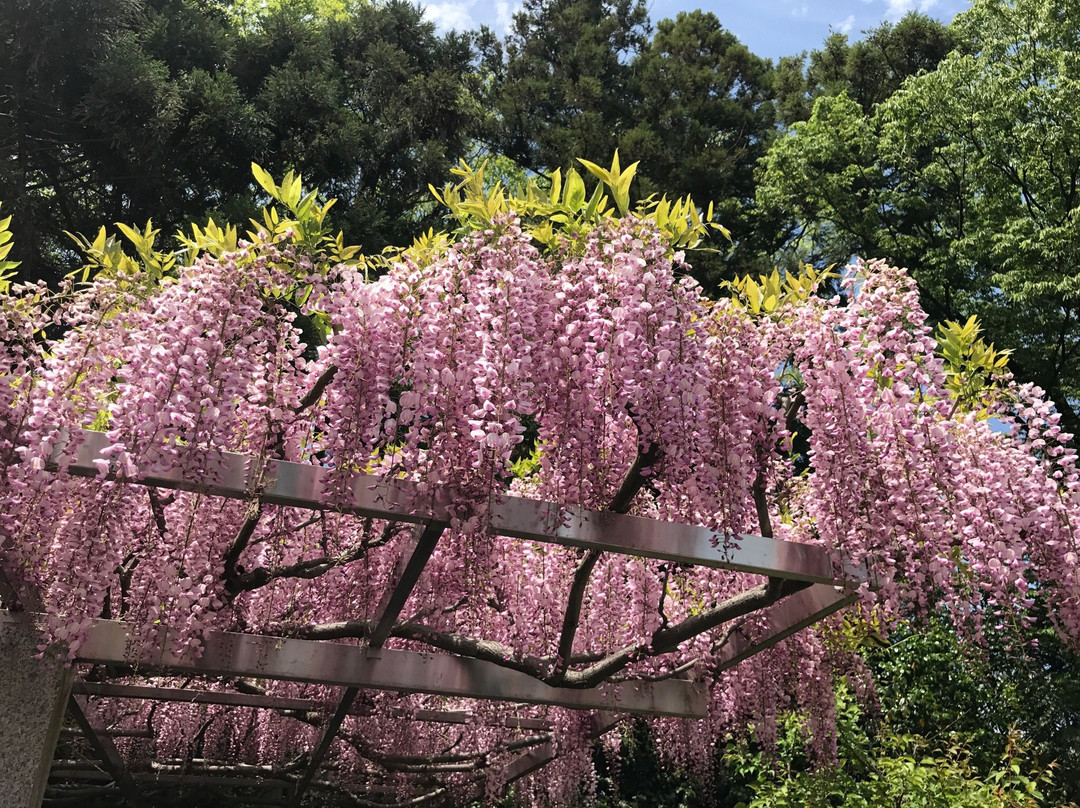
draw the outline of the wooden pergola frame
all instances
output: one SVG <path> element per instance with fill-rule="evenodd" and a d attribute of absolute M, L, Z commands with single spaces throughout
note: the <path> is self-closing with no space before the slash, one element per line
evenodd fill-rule
<path fill-rule="evenodd" d="M 169 783 L 168 775 L 130 774 L 91 702 L 92 697 L 179 701 L 328 714 L 303 772 L 282 792 L 285 805 L 297 806 L 312 783 L 346 716 L 366 714 L 355 702 L 360 689 L 436 694 L 527 704 L 545 704 L 594 711 L 593 737 L 611 730 L 627 713 L 695 718 L 706 715 L 708 695 L 702 684 L 685 678 L 604 682 L 594 687 L 558 687 L 490 661 L 445 653 L 420 653 L 383 647 L 449 521 L 447 506 L 437 495 L 421 498 L 410 482 L 360 474 L 350 474 L 343 493 L 340 473 L 316 466 L 270 459 L 261 469 L 250 456 L 226 452 L 209 477 L 189 475 L 180 469 L 145 470 L 133 483 L 312 510 L 332 510 L 414 525 L 363 645 L 212 631 L 199 658 L 168 641 L 153 653 L 137 649 L 127 626 L 118 621 L 94 620 L 75 661 L 139 667 L 139 672 L 286 680 L 340 687 L 339 696 L 332 710 L 322 702 L 265 695 L 75 681 L 68 712 L 85 734 L 107 773 L 131 806 L 146 805 L 139 783 Z M 652 520 L 609 511 L 595 511 L 504 495 L 490 505 L 487 530 L 494 535 L 762 575 L 772 582 L 794 582 L 792 594 L 779 595 L 755 616 L 753 629 L 732 628 L 720 650 L 720 670 L 728 668 L 856 601 L 860 585 L 876 586 L 870 569 L 830 555 L 823 547 L 744 534 L 724 536 L 702 527 Z M 82 430 L 75 441 L 61 440 L 53 451 L 53 466 L 76 476 L 97 476 L 109 441 L 104 433 Z M 506 785 L 540 768 L 555 757 L 549 740 L 522 752 L 501 773 Z M 421 711 L 416 720 L 459 723 L 469 720 L 467 712 Z M 539 719 L 507 717 L 506 725 L 540 732 L 550 728 Z M 257 787 L 263 779 L 215 778 L 220 783 L 248 782 Z M 57 771 L 57 778 L 77 778 L 78 771 Z"/>

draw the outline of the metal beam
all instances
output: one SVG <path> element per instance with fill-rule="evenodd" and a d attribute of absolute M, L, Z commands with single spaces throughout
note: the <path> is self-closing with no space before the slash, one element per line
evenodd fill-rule
<path fill-rule="evenodd" d="M 514 782 L 543 767 L 555 759 L 554 745 L 549 741 L 528 752 L 521 754 L 508 764 L 503 770 L 501 777 L 504 789 Z"/>
<path fill-rule="evenodd" d="M 822 546 L 783 541 L 745 534 L 729 536 L 702 527 L 670 523 L 609 512 L 594 511 L 504 495 L 491 506 L 488 528 L 492 534 L 717 568 L 721 568 L 815 583 L 875 583 L 865 565 L 837 560 Z M 414 483 L 355 473 L 349 479 L 343 507 L 359 515 L 408 522 L 449 522 L 445 499 L 437 492 L 420 498 Z M 260 488 L 260 499 L 266 503 L 313 509 L 328 509 L 330 487 L 336 471 L 311 465 L 270 460 Z M 164 471 L 145 470 L 137 482 L 158 487 L 200 491 L 231 498 L 249 499 L 254 486 L 250 469 L 255 465 L 247 455 L 226 452 L 210 474 L 196 477 L 177 468 Z M 67 454 L 67 442 L 59 441 L 51 460 L 76 475 L 97 476 L 98 470 L 94 463 L 109 444 L 106 434 L 83 429 L 82 440 L 74 457 Z M 342 505 L 340 496 L 333 498 L 334 505 Z"/>
<path fill-rule="evenodd" d="M 85 695 L 198 704 L 216 704 L 241 707 L 312 712 L 323 712 L 330 706 L 323 700 L 292 698 L 268 695 L 116 684 L 78 681 L 72 685 L 72 692 Z M 475 721 L 474 715 L 468 711 L 421 710 L 411 711 L 393 709 L 388 713 L 392 716 L 425 722 L 463 725 Z M 515 729 L 538 730 L 551 730 L 551 724 L 547 720 L 518 716 L 506 716 L 499 721 L 499 725 Z M 365 706 L 354 706 L 349 715 L 371 716 L 374 712 Z"/>
<path fill-rule="evenodd" d="M 307 767 L 302 777 L 297 783 L 289 804 L 294 808 L 298 808 L 305 793 L 310 785 L 330 748 L 336 735 L 348 714 L 360 689 L 356 687 L 345 687 L 342 692 L 337 708 L 324 727 L 318 743 L 313 750 Z"/>
<path fill-rule="evenodd" d="M 556 756 L 553 745 L 550 741 L 538 746 L 534 749 L 520 755 L 505 767 L 501 775 L 504 789 L 515 781 L 536 771 L 554 760 Z M 599 712 L 593 718 L 593 727 L 590 733 L 590 739 L 595 740 L 615 728 L 622 721 L 625 716 L 609 712 Z"/>
<path fill-rule="evenodd" d="M 261 789 L 283 792 L 291 787 L 291 783 L 285 780 L 253 776 L 247 777 L 235 777 L 224 775 L 178 774 L 147 772 L 135 772 L 130 775 L 135 782 L 155 786 L 191 785 Z M 58 769 L 57 774 L 49 776 L 51 780 L 95 782 L 108 782 L 112 779 L 110 775 L 97 769 L 81 766 L 77 768 L 62 767 Z"/>
<path fill-rule="evenodd" d="M 129 738 L 141 738 L 148 739 L 153 737 L 153 733 L 148 729 L 125 729 L 109 728 L 107 729 L 98 729 L 97 732 L 102 735 L 112 738 L 124 737 Z M 84 734 L 81 729 L 72 727 L 65 727 L 61 729 L 61 736 L 75 736 Z"/>
<path fill-rule="evenodd" d="M 491 508 L 489 525 L 491 533 L 536 541 L 650 558 L 713 568 L 718 568 L 814 583 L 846 582 L 856 584 L 869 580 L 865 565 L 837 565 L 825 547 L 746 534 L 726 535 L 703 527 L 656 520 L 606 511 L 595 511 L 515 497 L 506 497 Z"/>
<path fill-rule="evenodd" d="M 763 623 L 759 630 L 735 628 L 720 651 L 718 663 L 714 669 L 718 672 L 734 666 L 740 662 L 845 607 L 858 599 L 858 593 L 823 584 L 816 584 L 787 597 L 760 613 L 759 617 L 749 619 Z"/>
<path fill-rule="evenodd" d="M 313 712 L 324 711 L 328 706 L 325 702 L 313 699 L 300 699 L 254 694 L 129 685 L 76 681 L 72 686 L 72 692 L 76 694 L 197 704 L 213 704 L 242 707 Z"/>
<path fill-rule="evenodd" d="M 106 734 L 104 725 L 93 706 L 84 695 L 71 695 L 69 703 L 69 712 L 81 729 L 129 805 L 138 807 L 146 805 L 143 795 L 129 773 L 112 739 Z"/>
<path fill-rule="evenodd" d="M 374 620 L 376 625 L 368 639 L 368 645 L 373 648 L 380 648 L 388 637 L 408 599 L 446 526 L 446 522 L 431 522 L 414 527 L 407 544 L 403 549 L 391 578 L 389 589 L 385 593 L 376 610 Z"/>
<path fill-rule="evenodd" d="M 430 522 L 418 525 L 411 531 L 409 538 L 399 557 L 391 576 L 389 587 L 377 607 L 374 619 L 375 627 L 368 639 L 368 647 L 376 649 L 381 648 L 396 623 L 440 537 L 447 526 L 446 522 Z M 307 768 L 296 786 L 290 805 L 298 806 L 314 778 L 359 693 L 359 687 L 350 686 L 343 689 L 337 707 L 324 726 L 319 740 L 312 751 Z"/>
<path fill-rule="evenodd" d="M 223 632 L 208 632 L 202 655 L 197 658 L 189 651 L 177 651 L 171 640 L 160 650 L 139 649 L 128 626 L 114 621 L 94 620 L 76 654 L 79 661 L 109 664 L 133 664 L 163 671 L 202 675 L 247 676 L 411 693 L 422 693 L 513 702 L 556 705 L 576 709 L 602 709 L 633 713 L 698 718 L 706 714 L 707 696 L 703 688 L 684 681 L 625 682 L 588 689 L 553 688 L 528 675 L 481 660 L 442 654 L 434 655 L 401 650 L 373 649 L 335 643 Z"/>

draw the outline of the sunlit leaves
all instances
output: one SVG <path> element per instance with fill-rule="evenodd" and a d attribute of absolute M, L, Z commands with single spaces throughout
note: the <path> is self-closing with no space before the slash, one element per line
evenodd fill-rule
<path fill-rule="evenodd" d="M 756 278 L 748 275 L 736 279 L 728 285 L 735 292 L 732 302 L 755 315 L 770 315 L 786 304 L 798 304 L 804 302 L 817 291 L 822 282 L 834 276 L 830 268 L 822 271 L 807 264 L 801 267 L 801 271 L 781 273 L 779 269 L 774 269 L 770 275 L 761 275 Z"/>
<path fill-rule="evenodd" d="M 616 148 L 610 169 L 605 169 L 585 159 L 579 159 L 589 172 L 602 181 L 611 194 L 620 215 L 624 216 L 629 212 L 630 202 L 630 185 L 637 171 L 638 163 L 633 163 L 624 170 L 620 167 L 618 151 Z"/>
<path fill-rule="evenodd" d="M 633 218 L 653 222 L 668 238 L 673 250 L 697 249 L 711 229 L 730 239 L 730 234 L 724 226 L 715 222 L 712 203 L 703 214 L 689 197 L 675 200 L 648 198 L 631 207 L 631 185 L 637 169 L 637 163 L 622 169 L 617 151 L 608 170 L 586 160 L 580 161 L 597 180 L 590 195 L 583 177 L 573 168 L 564 174 L 557 168 L 545 183 L 537 177 L 528 177 L 520 188 L 505 188 L 501 181 L 489 182 L 486 173 L 486 162 L 475 168 L 463 161 L 451 172 L 462 179 L 456 183 L 448 183 L 441 189 L 429 188 L 437 201 L 447 207 L 459 224 L 458 234 L 491 228 L 497 217 L 513 211 L 522 217 L 522 223 L 536 241 L 549 249 L 580 243 L 582 236 L 601 221 Z"/>
<path fill-rule="evenodd" d="M 6 294 L 10 288 L 11 281 L 15 276 L 14 270 L 19 266 L 20 262 L 7 259 L 13 245 L 10 227 L 12 216 L 0 219 L 0 294 Z"/>
<path fill-rule="evenodd" d="M 947 388 L 955 398 L 957 411 L 975 411 L 985 416 L 988 408 L 1000 397 L 1000 390 L 1011 376 L 1008 370 L 1008 361 L 1011 350 L 996 350 L 993 345 L 985 343 L 980 337 L 982 329 L 973 315 L 963 325 L 949 320 L 939 326 L 937 334 L 940 353 L 944 361 Z"/>

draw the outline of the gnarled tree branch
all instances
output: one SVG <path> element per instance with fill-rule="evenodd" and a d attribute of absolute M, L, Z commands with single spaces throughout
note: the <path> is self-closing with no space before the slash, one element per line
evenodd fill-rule
<path fill-rule="evenodd" d="M 769 583 L 763 584 L 735 595 L 715 606 L 685 619 L 674 626 L 662 627 L 655 631 L 649 641 L 627 646 L 610 654 L 600 661 L 581 671 L 568 672 L 564 678 L 563 684 L 568 687 L 587 688 L 596 686 L 638 659 L 657 656 L 673 651 L 683 642 L 712 629 L 728 621 L 766 607 L 787 596 L 807 587 L 809 583 L 779 579 L 770 579 Z"/>
<path fill-rule="evenodd" d="M 553 674 L 553 682 L 560 682 L 567 672 L 580 619 L 581 608 L 591 575 L 602 554 L 597 550 L 589 550 L 582 558 L 577 567 L 568 597 L 559 640 L 556 665 Z M 661 447 L 654 443 L 644 452 L 639 453 L 608 508 L 614 513 L 627 513 L 634 497 L 647 480 L 642 471 L 658 463 L 662 455 Z"/>
<path fill-rule="evenodd" d="M 260 567 L 250 571 L 239 572 L 234 563 L 233 574 L 226 576 L 226 590 L 233 594 L 256 589 L 278 578 L 293 578 L 314 579 L 331 570 L 362 558 L 368 550 L 386 544 L 400 528 L 396 523 L 387 523 L 378 539 L 361 541 L 346 551 L 335 556 L 325 556 L 305 560 L 279 568 Z"/>
<path fill-rule="evenodd" d="M 294 409 L 294 414 L 299 414 L 319 401 L 326 389 L 333 380 L 338 370 L 337 366 L 331 364 L 322 373 L 311 388 Z"/>

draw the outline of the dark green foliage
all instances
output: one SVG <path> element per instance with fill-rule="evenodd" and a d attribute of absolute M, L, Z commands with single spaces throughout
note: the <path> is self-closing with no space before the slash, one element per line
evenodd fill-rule
<path fill-rule="evenodd" d="M 368 252 L 407 243 L 433 223 L 423 213 L 431 211 L 427 186 L 444 180 L 450 167 L 464 154 L 479 114 L 472 97 L 471 49 L 467 39 L 456 34 L 438 38 L 415 5 L 393 0 L 313 25 L 306 14 L 287 5 L 263 18 L 258 28 L 243 39 L 237 54 L 235 71 L 244 93 L 265 116 L 270 141 L 262 163 L 273 175 L 293 168 L 325 195 L 340 200 L 330 218 L 346 232 L 346 241 L 359 244 Z"/>
<path fill-rule="evenodd" d="M 1066 646 L 1044 615 L 1036 626 L 1021 631 L 1005 630 L 990 637 L 986 647 L 963 647 L 950 623 L 942 617 L 921 628 L 914 627 L 893 637 L 889 647 L 871 651 L 867 656 L 878 686 L 884 715 L 892 729 L 901 734 L 918 734 L 935 746 L 945 747 L 959 738 L 970 754 L 973 768 L 984 776 L 994 769 L 1005 752 L 1010 729 L 1015 730 L 1027 746 L 1027 756 L 1042 769 L 1055 762 L 1054 786 L 1046 789 L 1050 806 L 1080 801 L 1080 654 Z"/>
<path fill-rule="evenodd" d="M 666 194 L 670 199 L 690 195 L 700 204 L 716 203 L 716 218 L 732 232 L 736 249 L 724 257 L 695 252 L 693 264 L 700 280 L 715 291 L 719 281 L 753 269 L 763 269 L 759 259 L 778 245 L 759 236 L 776 231 L 754 224 L 755 167 L 775 133 L 769 63 L 751 54 L 711 13 L 695 11 L 659 23 L 653 38 L 643 2 L 604 3 L 597 0 L 533 1 L 526 3 L 505 43 L 497 43 L 488 31 L 480 40 L 490 81 L 491 147 L 538 174 L 573 167 L 580 156 L 605 165 L 616 147 L 624 164 L 638 163 L 637 194 Z M 722 241 L 716 245 L 726 253 L 730 245 Z"/>
<path fill-rule="evenodd" d="M 78 226 L 87 211 L 99 210 L 108 190 L 97 180 L 86 147 L 104 140 L 81 122 L 76 114 L 96 82 L 87 66 L 106 62 L 120 50 L 118 39 L 124 28 L 134 22 L 140 9 L 136 0 L 98 0 L 76 4 L 63 0 L 9 0 L 0 5 L 0 30 L 5 38 L 0 51 L 0 107 L 5 117 L 0 131 L 0 198 L 5 199 L 5 213 L 16 216 L 16 246 L 11 257 L 23 261 L 20 273 L 25 278 L 49 273 L 65 246 L 59 233 L 62 227 Z"/>
<path fill-rule="evenodd" d="M 187 221 L 213 217 L 240 222 L 259 210 L 248 167 L 254 159 L 278 175 L 293 168 L 341 202 L 331 217 L 351 241 L 374 253 L 390 244 L 406 243 L 428 226 L 427 183 L 440 182 L 465 150 L 480 114 L 473 98 L 472 50 L 463 36 L 437 37 L 417 7 L 401 1 L 350 6 L 350 12 L 321 20 L 288 3 L 257 16 L 232 14 L 232 3 L 207 0 L 101 0 L 83 3 L 13 0 L 0 6 L 0 24 L 10 40 L 0 52 L 0 105 L 8 116 L 0 141 L 0 197 L 15 218 L 16 251 L 21 277 L 54 280 L 80 262 L 62 229 L 93 235 L 101 224 L 154 222 L 167 235 Z"/>
<path fill-rule="evenodd" d="M 664 767 L 648 726 L 642 721 L 636 721 L 625 730 L 622 737 L 618 763 L 613 763 L 599 745 L 594 753 L 594 764 L 598 771 L 595 808 L 696 808 L 714 804 L 708 791 L 692 778 Z"/>
<path fill-rule="evenodd" d="M 490 138 L 494 149 L 532 170 L 545 171 L 569 167 L 578 156 L 605 164 L 619 144 L 619 136 L 636 118 L 632 92 L 633 61 L 648 43 L 650 25 L 644 0 L 526 0 L 504 43 L 496 43 L 489 35 L 485 40 L 485 66 L 492 79 L 488 103 L 495 117 Z"/>
<path fill-rule="evenodd" d="M 847 35 L 835 31 L 827 38 L 820 49 L 795 57 L 786 57 L 778 63 L 774 83 L 781 120 L 787 125 L 809 119 L 814 99 L 846 93 L 868 114 L 876 105 L 888 99 L 908 78 L 934 69 L 955 46 L 955 35 L 950 28 L 925 14 L 910 12 L 896 23 L 886 21 L 865 33 L 863 38 L 850 43 Z"/>
<path fill-rule="evenodd" d="M 637 110 L 634 125 L 620 137 L 620 152 L 626 161 L 640 160 L 640 193 L 674 196 L 690 195 L 701 204 L 716 202 L 716 218 L 730 230 L 736 247 L 722 262 L 708 260 L 708 256 L 694 254 L 693 262 L 698 278 L 714 290 L 720 280 L 760 269 L 755 257 L 778 246 L 761 238 L 769 230 L 760 226 L 753 216 L 755 190 L 754 169 L 774 136 L 774 109 L 770 99 L 769 63 L 752 54 L 712 13 L 693 11 L 659 23 L 655 36 L 634 63 Z"/>

